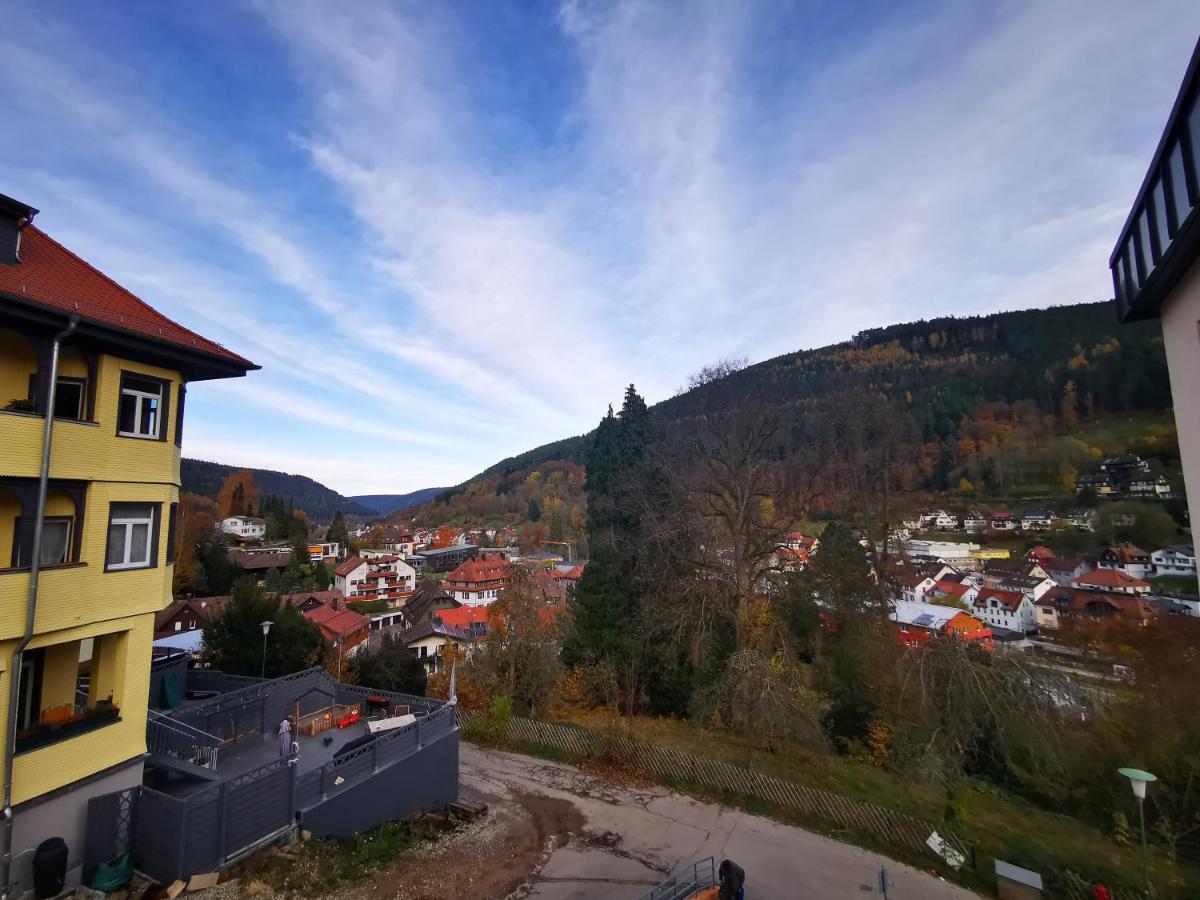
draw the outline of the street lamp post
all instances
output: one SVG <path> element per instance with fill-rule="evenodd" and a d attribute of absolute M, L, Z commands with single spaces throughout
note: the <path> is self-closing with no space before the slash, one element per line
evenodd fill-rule
<path fill-rule="evenodd" d="M 1142 859 L 1144 879 L 1146 884 L 1147 894 L 1151 893 L 1149 861 L 1144 812 L 1144 801 L 1146 796 L 1148 783 L 1157 781 L 1156 776 L 1146 771 L 1137 768 L 1123 767 L 1117 770 L 1123 776 L 1130 780 L 1131 786 L 1138 803 L 1142 848 Z"/>
<path fill-rule="evenodd" d="M 263 638 L 262 663 L 261 677 L 265 679 L 266 656 L 267 646 L 267 640 L 270 629 L 273 623 L 269 619 L 261 623 Z"/>

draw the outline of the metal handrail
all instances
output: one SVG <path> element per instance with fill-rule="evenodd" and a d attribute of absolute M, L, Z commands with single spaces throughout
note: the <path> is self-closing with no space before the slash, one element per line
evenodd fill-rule
<path fill-rule="evenodd" d="M 704 888 L 712 887 L 717 883 L 715 861 L 712 856 L 692 863 L 646 893 L 637 900 L 685 900 Z"/>
<path fill-rule="evenodd" d="M 181 732 L 199 738 L 211 741 L 213 746 L 218 746 L 224 742 L 221 738 L 180 719 L 162 714 L 153 710 L 148 710 L 148 720 L 152 719 L 158 724 L 170 730 Z"/>

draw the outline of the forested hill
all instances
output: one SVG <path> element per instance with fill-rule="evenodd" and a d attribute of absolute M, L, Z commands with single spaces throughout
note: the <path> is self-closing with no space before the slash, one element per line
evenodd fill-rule
<path fill-rule="evenodd" d="M 297 508 L 305 511 L 312 521 L 329 521 L 338 510 L 347 515 L 374 517 L 379 514 L 308 477 L 266 469 L 249 468 L 256 488 L 265 496 L 277 496 L 289 501 Z M 181 463 L 182 489 L 193 493 L 216 498 L 229 473 L 246 468 L 187 458 L 182 458 Z"/>
<path fill-rule="evenodd" d="M 442 487 L 422 489 L 404 494 L 389 494 L 357 495 L 347 498 L 381 515 L 385 516 L 417 506 L 430 500 L 447 489 Z"/>
<path fill-rule="evenodd" d="M 651 415 L 667 436 L 685 434 L 751 396 L 777 413 L 783 428 L 792 432 L 792 450 L 810 438 L 813 416 L 827 415 L 820 402 L 831 397 L 880 397 L 917 431 L 911 442 L 925 452 L 920 487 L 933 490 L 955 488 L 964 477 L 973 484 L 1005 477 L 957 449 L 964 441 L 981 446 L 992 439 L 989 428 L 974 428 L 976 416 L 1005 422 L 1044 445 L 1050 438 L 1047 422 L 1054 419 L 1059 437 L 1069 432 L 1073 423 L 1124 412 L 1170 408 L 1171 399 L 1159 323 L 1119 324 L 1109 303 L 1101 302 L 960 318 L 947 317 L 867 330 L 840 344 L 783 355 L 717 378 L 653 406 Z M 525 499 L 514 487 L 548 461 L 584 464 L 588 435 L 556 441 L 501 461 L 421 510 L 432 517 L 448 514 L 463 519 L 462 497 L 474 496 L 473 512 L 523 514 Z M 1049 468 L 1064 463 L 1060 453 L 1042 461 Z M 509 510 L 502 497 L 513 494 Z M 482 504 L 480 494 L 495 498 Z"/>

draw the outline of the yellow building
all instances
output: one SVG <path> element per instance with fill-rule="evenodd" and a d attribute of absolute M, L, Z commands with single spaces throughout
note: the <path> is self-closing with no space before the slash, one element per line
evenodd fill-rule
<path fill-rule="evenodd" d="M 0 708 L 5 753 L 4 798 L 13 811 L 11 830 L 0 824 L 8 854 L 0 863 L 0 884 L 30 884 L 33 850 L 46 837 L 62 837 L 67 842 L 70 873 L 78 879 L 87 799 L 142 782 L 154 615 L 170 602 L 185 390 L 188 382 L 240 376 L 257 366 L 167 319 L 30 224 L 37 211 L 0 194 Z M 46 495 L 40 536 L 36 527 L 41 489 Z"/>
<path fill-rule="evenodd" d="M 984 547 L 973 551 L 969 554 L 973 559 L 980 560 L 990 560 L 1009 559 L 1011 555 L 1010 550 L 999 548 L 988 548 Z"/>

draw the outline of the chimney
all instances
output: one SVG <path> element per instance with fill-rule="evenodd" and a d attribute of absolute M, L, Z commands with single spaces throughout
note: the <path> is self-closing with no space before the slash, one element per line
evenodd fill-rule
<path fill-rule="evenodd" d="M 14 265 L 19 263 L 21 231 L 37 214 L 38 210 L 0 193 L 0 265 Z"/>

